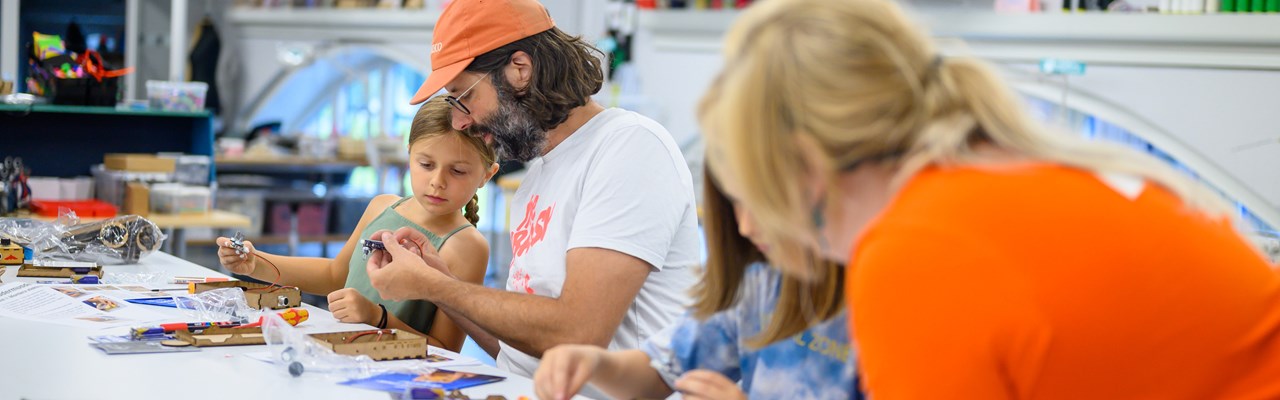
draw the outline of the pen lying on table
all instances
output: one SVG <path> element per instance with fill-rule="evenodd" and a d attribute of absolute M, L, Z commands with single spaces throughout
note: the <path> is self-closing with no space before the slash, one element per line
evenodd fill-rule
<path fill-rule="evenodd" d="M 163 338 L 168 334 L 179 331 L 199 332 L 213 327 L 226 328 L 234 328 L 241 327 L 245 328 L 261 326 L 263 320 L 261 316 L 257 322 L 247 323 L 235 321 L 207 322 L 185 323 L 185 322 L 162 324 L 155 326 L 130 328 L 130 337 L 134 340 L 143 340 Z M 278 313 L 285 322 L 294 326 L 308 319 L 310 313 L 305 309 L 295 308 Z"/>

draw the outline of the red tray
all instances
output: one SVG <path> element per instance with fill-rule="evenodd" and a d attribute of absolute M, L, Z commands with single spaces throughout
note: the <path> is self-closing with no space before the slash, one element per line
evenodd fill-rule
<path fill-rule="evenodd" d="M 78 217 L 113 217 L 117 215 L 117 208 L 111 204 L 97 200 L 81 200 L 79 201 L 32 201 L 31 206 L 33 211 L 42 216 L 54 218 L 59 217 L 59 210 L 62 206 L 68 208 L 75 212 Z"/>

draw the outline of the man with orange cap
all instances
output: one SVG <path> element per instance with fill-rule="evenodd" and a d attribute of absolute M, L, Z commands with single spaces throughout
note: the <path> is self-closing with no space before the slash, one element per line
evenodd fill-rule
<path fill-rule="evenodd" d="M 486 136 L 504 157 L 527 162 L 528 171 L 513 199 L 511 220 L 518 223 L 511 233 L 513 256 L 505 291 L 468 284 L 448 275 L 448 261 L 439 258 L 416 230 L 376 233 L 392 243 L 409 244 L 374 253 L 368 266 L 371 281 L 385 299 L 428 299 L 461 325 L 504 369 L 531 377 L 543 351 L 560 344 L 592 344 L 613 349 L 634 348 L 683 313 L 694 278 L 692 267 L 701 261 L 691 172 L 670 134 L 654 120 L 626 110 L 605 108 L 589 99 L 603 83 L 599 50 L 557 29 L 547 11 L 536 0 L 455 0 L 442 14 L 433 33 L 432 72 L 414 97 L 414 104 L 425 101 L 443 89 L 453 108 L 453 127 Z"/>

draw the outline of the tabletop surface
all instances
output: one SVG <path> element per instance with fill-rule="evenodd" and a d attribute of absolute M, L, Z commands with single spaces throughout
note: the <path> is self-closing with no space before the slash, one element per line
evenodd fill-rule
<path fill-rule="evenodd" d="M 266 346 L 207 347 L 198 352 L 125 355 L 108 355 L 90 346 L 88 336 L 125 334 L 127 328 L 97 330 L 0 317 L 0 395 L 0 399 L 158 399 L 162 398 L 203 399 L 381 399 L 396 398 L 383 392 L 352 388 L 318 374 L 293 377 L 277 366 L 247 357 L 247 353 L 266 351 Z M 108 279 L 113 273 L 219 277 L 224 275 L 165 253 L 157 252 L 145 258 L 137 265 L 104 266 Z M 463 393 L 480 400 L 495 393 L 514 400 L 522 396 L 534 397 L 531 381 L 484 364 L 451 369 L 508 377 L 504 381 L 464 389 Z M 371 329 L 368 325 L 339 323 L 327 311 L 307 305 L 311 317 L 298 328 L 317 333 Z M 3 276 L 4 283 L 36 280 L 16 277 L 16 268 L 10 267 Z M 173 314 L 175 321 L 183 321 L 182 311 L 169 308 L 153 307 Z"/>

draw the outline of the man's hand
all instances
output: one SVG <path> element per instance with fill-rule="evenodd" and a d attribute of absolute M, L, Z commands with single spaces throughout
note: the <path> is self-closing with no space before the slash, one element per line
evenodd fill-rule
<path fill-rule="evenodd" d="M 450 268 L 424 234 L 419 230 L 408 227 L 402 227 L 393 233 L 395 243 L 399 243 L 404 247 L 420 257 L 430 266 L 440 271 L 451 278 L 456 278 L 452 273 Z"/>
<path fill-rule="evenodd" d="M 379 291 L 380 297 L 390 300 L 408 300 L 417 299 L 432 300 L 428 288 L 435 287 L 436 283 L 449 278 L 440 271 L 448 269 L 429 242 L 419 248 L 421 255 L 407 247 L 419 246 L 418 242 L 411 240 L 408 234 L 404 242 L 399 240 L 390 232 L 380 231 L 370 237 L 384 241 L 385 250 L 373 252 L 366 266 L 372 286 Z M 436 263 L 441 267 L 431 267 L 424 259 Z"/>
<path fill-rule="evenodd" d="M 695 370 L 684 374 L 675 383 L 675 389 L 683 394 L 683 399 L 694 400 L 704 399 L 711 400 L 728 400 L 747 399 L 746 395 L 736 384 L 720 373 L 707 370 Z"/>
<path fill-rule="evenodd" d="M 353 288 L 345 288 L 330 293 L 328 297 L 329 309 L 335 318 L 344 323 L 362 323 L 376 326 L 382 317 L 380 308 Z"/>

